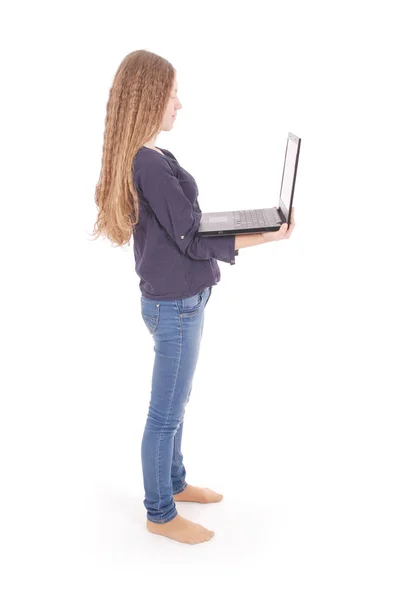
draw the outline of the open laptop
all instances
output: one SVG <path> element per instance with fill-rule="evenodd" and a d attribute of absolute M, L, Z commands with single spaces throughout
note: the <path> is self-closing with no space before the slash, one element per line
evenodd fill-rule
<path fill-rule="evenodd" d="M 246 234 L 267 231 L 278 231 L 282 225 L 286 221 L 290 227 L 290 216 L 293 203 L 294 192 L 300 149 L 301 139 L 293 134 L 288 132 L 278 207 L 218 212 L 202 213 L 198 234 L 205 236 L 215 236 L 231 234 Z"/>

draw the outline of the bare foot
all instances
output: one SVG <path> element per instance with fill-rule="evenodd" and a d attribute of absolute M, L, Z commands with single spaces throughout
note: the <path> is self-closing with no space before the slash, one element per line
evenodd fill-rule
<path fill-rule="evenodd" d="M 183 543 L 195 544 L 207 541 L 214 535 L 214 531 L 209 530 L 199 524 L 189 520 L 179 515 L 167 523 L 157 523 L 147 520 L 147 529 L 152 533 L 165 536 Z"/>
<path fill-rule="evenodd" d="M 202 488 L 193 486 L 188 484 L 184 490 L 178 494 L 173 495 L 174 501 L 183 502 L 196 502 L 205 503 L 218 502 L 222 500 L 223 496 L 222 494 L 219 494 L 213 491 L 208 488 Z"/>

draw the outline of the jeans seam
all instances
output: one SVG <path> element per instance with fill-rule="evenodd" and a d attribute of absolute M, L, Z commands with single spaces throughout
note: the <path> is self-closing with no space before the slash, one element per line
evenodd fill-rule
<path fill-rule="evenodd" d="M 183 491 L 184 491 L 188 484 L 185 482 L 183 486 L 178 491 L 174 492 L 174 495 L 181 493 Z"/>
<path fill-rule="evenodd" d="M 178 514 L 178 512 L 176 508 L 174 511 L 173 517 L 169 518 L 170 519 L 157 520 L 149 519 L 149 517 L 147 517 L 149 521 L 156 523 L 160 523 L 160 524 L 168 522 L 174 519 Z"/>

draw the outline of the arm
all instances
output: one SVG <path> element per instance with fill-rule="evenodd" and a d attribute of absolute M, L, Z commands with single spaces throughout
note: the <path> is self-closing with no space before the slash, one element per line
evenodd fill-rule
<path fill-rule="evenodd" d="M 235 249 L 261 244 L 274 241 L 278 241 L 282 239 L 289 239 L 291 236 L 295 226 L 294 207 L 292 207 L 291 214 L 291 224 L 289 230 L 286 222 L 282 223 L 279 230 L 270 232 L 264 232 L 253 234 L 239 235 L 235 236 Z"/>
<path fill-rule="evenodd" d="M 237 235 L 235 237 L 235 250 L 242 248 L 261 244 L 266 243 L 262 236 L 258 233 L 253 233 L 255 234 Z"/>
<path fill-rule="evenodd" d="M 235 235 L 208 237 L 197 235 L 202 213 L 195 210 L 193 204 L 184 193 L 180 184 L 169 162 L 157 154 L 150 161 L 144 162 L 137 166 L 136 171 L 138 185 L 154 213 L 159 223 L 182 253 L 198 260 L 205 260 L 211 258 L 235 264 L 235 257 L 238 253 L 235 248 Z"/>

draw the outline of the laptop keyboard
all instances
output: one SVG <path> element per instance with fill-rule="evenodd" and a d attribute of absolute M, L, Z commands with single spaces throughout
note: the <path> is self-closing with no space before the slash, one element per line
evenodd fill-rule
<path fill-rule="evenodd" d="M 262 209 L 257 209 L 253 210 L 245 210 L 233 211 L 234 223 L 235 228 L 254 227 L 266 227 L 272 224 L 269 220 L 267 216 L 263 213 Z"/>

